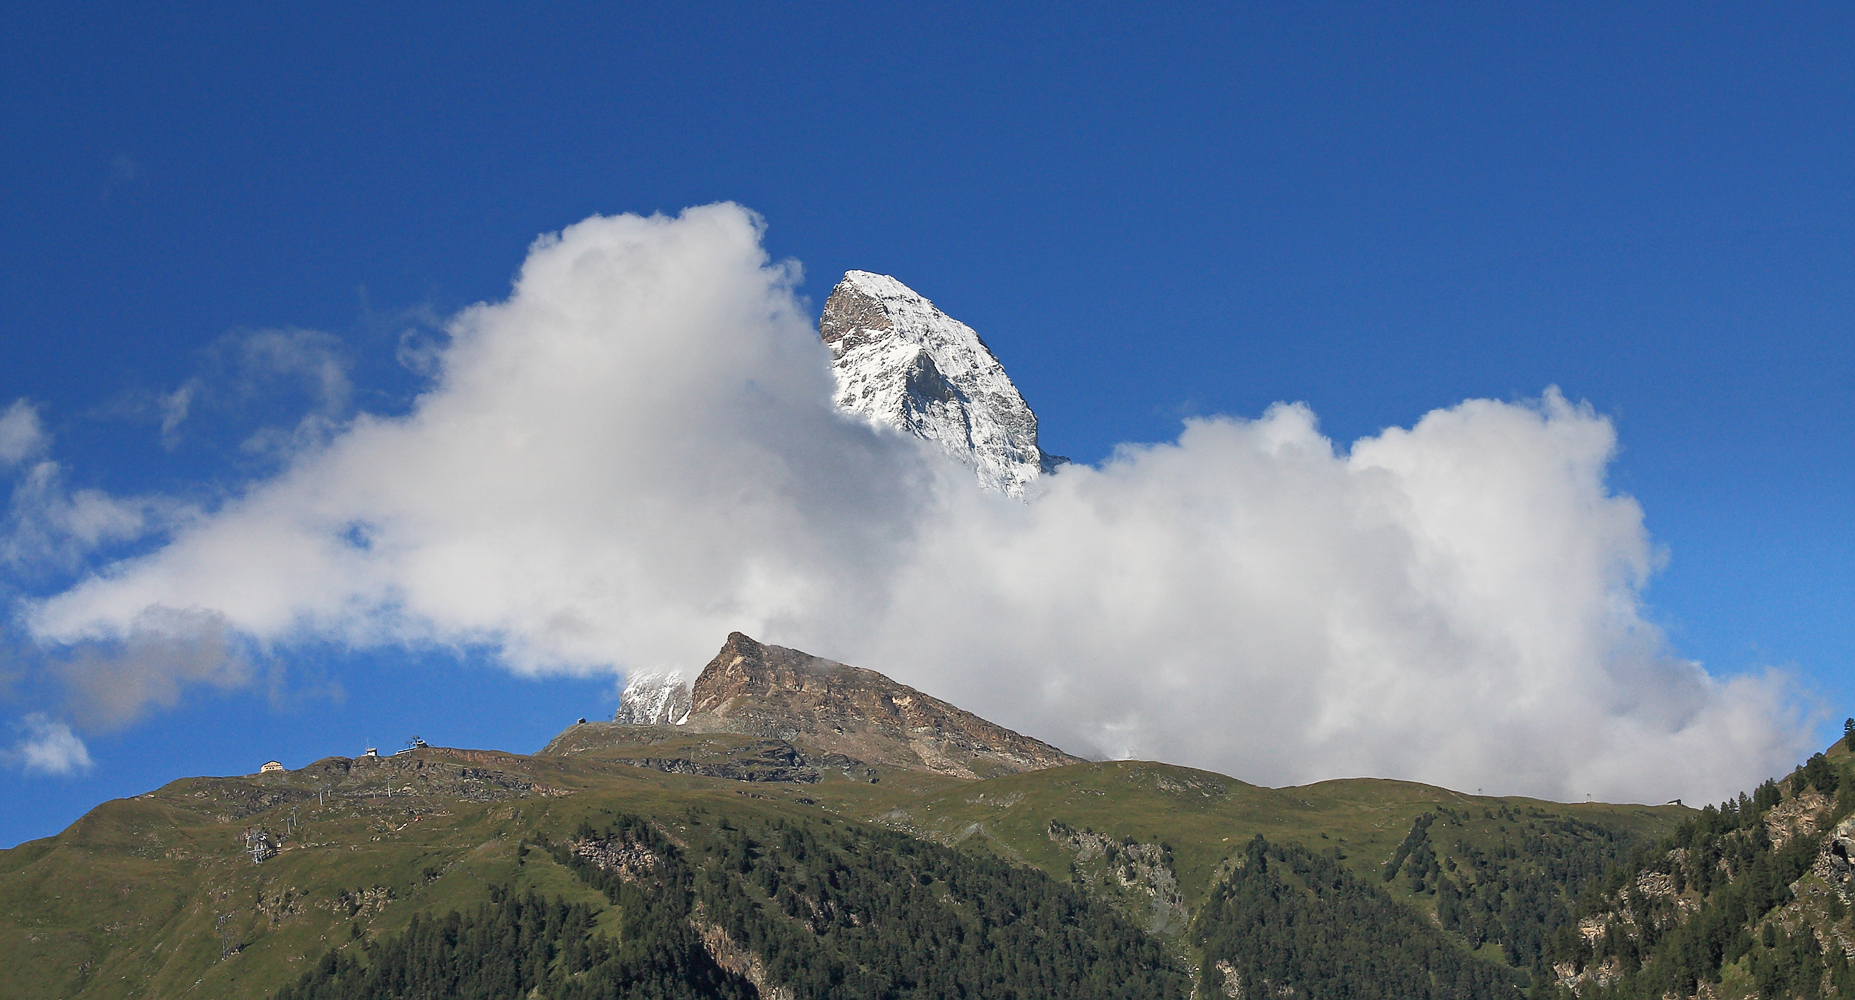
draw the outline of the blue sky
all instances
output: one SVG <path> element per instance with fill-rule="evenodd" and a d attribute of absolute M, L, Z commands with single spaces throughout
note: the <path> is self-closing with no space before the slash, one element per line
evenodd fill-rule
<path fill-rule="evenodd" d="M 424 383 L 399 358 L 464 306 L 504 298 L 532 240 L 594 214 L 668 212 L 729 199 L 761 214 L 769 254 L 802 262 L 814 307 L 849 267 L 894 274 L 982 333 L 1039 414 L 1045 448 L 1093 465 L 1123 442 L 1172 441 L 1187 416 L 1259 417 L 1275 401 L 1305 402 L 1339 447 L 1473 397 L 1524 402 L 1555 386 L 1611 421 L 1619 442 L 1609 486 L 1636 499 L 1665 562 L 1640 593 L 1674 651 L 1721 678 L 1774 666 L 1793 672 L 1828 736 L 1855 707 L 1850 668 L 1855 316 L 1855 17 L 1846 6 L 1306 5 L 1207 10 L 1078 5 L 555 8 L 194 7 L 181 14 L 73 4 L 14 15 L 0 50 L 0 177 L 0 406 L 30 401 L 70 488 L 215 505 L 276 471 L 277 459 L 239 444 L 314 410 L 402 415 Z M 53 833 L 94 803 L 190 773 L 240 773 L 275 755 L 292 763 L 421 734 L 434 742 L 532 749 L 574 717 L 610 713 L 613 677 L 513 677 L 490 651 L 335 644 L 270 647 L 247 684 L 190 686 L 125 723 L 78 725 L 94 766 L 70 777 L 0 769 L 0 844 Z M 240 394 L 228 344 L 261 330 L 314 331 L 352 388 L 340 406 L 288 377 Z M 14 621 L 0 683 L 0 720 L 75 719 L 68 673 Z M 0 567 L 0 596 L 18 607 L 161 542 L 145 537 L 52 564 Z M 222 390 L 165 436 L 158 401 L 193 380 Z"/>

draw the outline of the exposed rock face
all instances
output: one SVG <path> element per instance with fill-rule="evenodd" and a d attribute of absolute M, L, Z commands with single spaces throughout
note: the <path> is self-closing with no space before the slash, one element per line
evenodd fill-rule
<path fill-rule="evenodd" d="M 699 775 L 748 782 L 816 783 L 821 774 L 816 762 L 808 758 L 789 743 L 781 740 L 763 740 L 725 761 L 699 761 L 684 757 L 641 757 L 621 759 L 621 763 L 670 773 Z"/>
<path fill-rule="evenodd" d="M 691 690 L 691 707 L 682 727 L 685 731 L 738 733 L 794 742 L 819 755 L 836 754 L 871 764 L 969 777 L 1024 771 L 1083 762 L 1049 745 L 1008 730 L 874 672 L 777 646 L 764 645 L 736 631 L 702 672 Z"/>
<path fill-rule="evenodd" d="M 589 861 L 602 870 L 614 872 L 626 882 L 641 881 L 655 874 L 662 865 L 661 859 L 649 848 L 627 837 L 615 839 L 575 839 L 568 846 L 571 854 Z"/>
<path fill-rule="evenodd" d="M 1813 866 L 1813 873 L 1848 899 L 1855 890 L 1855 815 L 1840 822 L 1824 841 L 1821 851 Z"/>
<path fill-rule="evenodd" d="M 982 486 L 1021 498 L 1032 481 L 1066 459 L 1045 454 L 1037 443 L 1037 419 L 989 349 L 971 328 L 949 317 L 895 278 L 862 271 L 849 271 L 828 297 L 818 326 L 833 355 L 840 408 L 936 443 L 945 452 L 972 469 Z"/>
<path fill-rule="evenodd" d="M 1781 847 L 1795 837 L 1815 835 L 1833 807 L 1833 802 L 1814 788 L 1808 788 L 1800 794 L 1773 807 L 1765 814 L 1764 825 L 1774 846 Z"/>
<path fill-rule="evenodd" d="M 1145 927 L 1149 934 L 1182 931 L 1190 918 L 1165 846 L 1155 843 L 1132 842 L 1106 836 L 1087 828 L 1080 829 L 1052 819 L 1046 828 L 1049 839 L 1074 854 L 1074 870 L 1084 884 L 1098 887 L 1110 882 L 1117 884 L 1121 890 L 1144 894 L 1150 898 L 1152 909 Z"/>

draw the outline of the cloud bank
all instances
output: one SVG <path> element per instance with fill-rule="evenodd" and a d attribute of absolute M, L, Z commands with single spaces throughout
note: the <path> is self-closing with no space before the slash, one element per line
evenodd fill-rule
<path fill-rule="evenodd" d="M 1409 777 L 1463 789 L 1518 791 L 1562 799 L 1717 797 L 1791 765 L 1799 749 L 1782 677 L 1718 680 L 1671 654 L 1662 633 L 1643 619 L 1640 593 L 1657 559 L 1636 502 L 1607 491 L 1603 474 L 1616 445 L 1610 423 L 1552 391 L 1533 406 L 1472 400 L 1336 452 L 1306 407 L 1278 405 L 1258 420 L 1193 420 L 1174 444 L 1126 448 L 1102 467 L 1064 470 L 1029 507 L 967 505 L 957 516 L 935 520 L 927 557 L 910 565 L 898 587 L 915 603 L 880 623 L 867 655 L 905 658 L 957 703 L 984 701 L 991 686 L 1011 685 L 1004 702 L 1025 707 L 1017 720 L 1105 754 L 1190 762 L 1254 780 L 1293 782 L 1348 775 Z"/>
<path fill-rule="evenodd" d="M 183 632 L 190 655 L 98 658 L 86 672 L 147 674 L 140 689 L 115 676 L 108 687 L 161 699 L 189 680 L 239 677 L 239 649 L 300 641 L 492 648 L 512 670 L 530 673 L 698 669 L 730 629 L 874 668 L 1075 751 L 1163 758 L 1274 784 L 1367 773 L 1560 798 L 1719 797 L 1790 765 L 1803 746 L 1779 677 L 1716 678 L 1673 654 L 1640 605 L 1656 557 L 1637 504 L 1604 484 L 1616 440 L 1607 420 L 1550 392 L 1532 405 L 1473 400 L 1337 450 L 1304 406 L 1277 406 L 1258 419 L 1193 420 L 1174 443 L 1125 447 L 1100 468 L 1066 467 L 1027 504 L 982 493 L 922 445 L 836 413 L 827 356 L 795 291 L 797 266 L 768 260 L 754 214 L 725 203 L 666 217 L 595 217 L 535 242 L 506 301 L 470 307 L 450 321 L 431 387 L 404 418 L 361 415 L 292 453 L 285 468 L 213 511 L 178 523 L 166 544 L 27 607 L 24 622 L 41 642 L 99 649 L 166 648 Z M 0 442 L 37 440 L 17 427 L 9 410 Z"/>

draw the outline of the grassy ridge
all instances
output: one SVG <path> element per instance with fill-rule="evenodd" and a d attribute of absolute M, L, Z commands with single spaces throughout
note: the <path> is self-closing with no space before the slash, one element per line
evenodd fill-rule
<path fill-rule="evenodd" d="M 0 853 L 0 994 L 8 997 L 267 996 L 299 973 L 304 960 L 360 931 L 363 939 L 401 931 L 414 913 L 434 914 L 473 907 L 493 884 L 589 902 L 600 898 L 543 854 L 524 845 L 617 809 L 678 814 L 695 802 L 748 814 L 779 807 L 779 799 L 748 799 L 730 782 L 614 767 L 609 772 L 509 756 L 496 767 L 445 760 L 435 751 L 421 751 L 431 771 L 450 770 L 450 780 L 422 781 L 403 758 L 335 783 L 313 768 L 260 778 L 186 779 L 141 797 L 104 803 L 60 835 Z M 500 778 L 531 787 L 472 802 L 453 788 L 459 769 L 480 773 L 463 793 L 482 795 Z M 283 842 L 276 854 L 255 865 L 246 849 L 245 830 L 256 828 Z M 282 800 L 250 812 L 267 794 Z M 324 784 L 335 785 L 318 805 L 316 791 Z"/>
<path fill-rule="evenodd" d="M 672 835 L 692 812 L 723 815 L 740 824 L 803 823 L 823 816 L 871 822 L 1033 866 L 1064 882 L 1074 878 L 1078 843 L 1053 836 L 1053 821 L 1103 838 L 1166 845 L 1164 859 L 1187 911 L 1200 908 L 1220 874 L 1254 836 L 1334 854 L 1350 871 L 1425 916 L 1436 911 L 1435 890 L 1381 875 L 1418 818 L 1446 808 L 1469 818 L 1457 833 L 1472 848 L 1492 854 L 1538 817 L 1581 819 L 1637 841 L 1659 837 L 1692 810 L 1484 799 L 1412 783 L 1361 779 L 1282 789 L 1262 788 L 1208 772 L 1153 763 L 1103 762 L 966 782 L 918 772 L 821 770 L 817 780 L 803 783 L 730 780 L 634 767 L 636 757 L 724 762 L 741 753 L 763 762 L 765 748 L 737 736 L 693 736 L 624 748 L 605 745 L 535 757 L 433 748 L 398 758 L 325 761 L 285 774 L 180 780 L 147 795 L 103 804 L 59 836 L 0 852 L 0 997 L 37 998 L 272 995 L 328 949 L 351 950 L 405 931 L 413 916 L 469 912 L 485 901 L 491 885 L 592 906 L 600 933 L 615 934 L 620 917 L 595 890 L 534 844 L 561 840 L 622 813 L 657 818 Z M 1148 925 L 1153 901 L 1143 888 L 1102 878 L 1093 884 L 1120 901 L 1127 916 Z M 1192 956 L 1181 919 L 1158 927 L 1181 957 Z M 253 864 L 246 831 L 258 830 L 277 853 Z M 1438 849 L 1447 864 L 1454 840 Z"/>
<path fill-rule="evenodd" d="M 1275 843 L 1301 843 L 1317 849 L 1338 847 L 1348 868 L 1362 878 L 1379 877 L 1420 816 L 1447 809 L 1473 817 L 1441 853 L 1454 857 L 1456 839 L 1490 853 L 1517 839 L 1527 817 L 1573 819 L 1615 831 L 1630 844 L 1646 844 L 1671 830 L 1689 810 L 1673 806 L 1554 803 L 1519 797 L 1478 797 L 1416 783 L 1379 779 L 1345 779 L 1277 789 L 1254 786 L 1210 772 L 1151 762 L 1105 762 L 1008 776 L 933 793 L 896 807 L 880 818 L 939 840 L 969 844 L 1054 872 L 1066 872 L 1074 856 L 1048 835 L 1051 819 L 1121 839 L 1169 845 L 1176 860 L 1175 873 L 1187 905 L 1195 908 L 1209 890 L 1216 871 L 1258 834 Z M 1402 879 L 1388 888 L 1406 902 L 1433 913 L 1435 895 L 1414 891 Z"/>

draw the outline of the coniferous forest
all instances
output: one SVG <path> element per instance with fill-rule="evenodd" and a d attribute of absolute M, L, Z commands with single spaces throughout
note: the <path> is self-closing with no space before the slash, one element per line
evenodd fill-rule
<path fill-rule="evenodd" d="M 1544 959 L 1552 933 L 1570 923 L 1581 888 L 1629 860 L 1632 844 L 1622 833 L 1596 824 L 1503 805 L 1499 810 L 1474 811 L 1442 807 L 1417 819 L 1383 871 L 1384 882 L 1402 880 L 1415 897 L 1434 897 L 1436 920 L 1442 929 L 1460 935 L 1471 949 L 1498 944 L 1506 963 L 1539 977 L 1545 974 Z M 1499 824 L 1501 839 L 1481 847 L 1462 834 L 1478 818 Z"/>
<path fill-rule="evenodd" d="M 15 967 L 0 966 L 0 994 L 40 998 L 216 995 L 254 1000 L 709 998 L 1278 998 L 1282 1000 L 1581 1000 L 1853 998 L 1855 758 L 1838 746 L 1784 776 L 1709 808 L 1582 805 L 1465 796 L 1407 784 L 1358 782 L 1273 791 L 1151 762 L 1088 764 L 914 793 L 864 779 L 780 787 L 592 760 L 573 764 L 619 791 L 570 793 L 487 782 L 485 761 L 403 758 L 368 768 L 400 767 L 393 802 L 369 786 L 324 806 L 325 790 L 298 778 L 191 780 L 150 799 L 109 805 L 66 837 L 12 851 L 5 870 Z M 65 984 L 38 990 L 52 947 L 78 957 Z M 100 974 L 82 956 L 149 928 Z M 439 777 L 487 802 L 409 780 L 443 766 Z M 715 740 L 721 753 L 758 754 L 760 743 Z M 54 936 L 60 926 L 102 926 L 96 937 Z M 198 863 L 184 853 L 200 844 L 224 855 Z M 179 970 L 152 988 L 142 968 Z M 189 864 L 204 877 L 160 875 Z"/>
<path fill-rule="evenodd" d="M 1373 885 L 1350 874 L 1336 856 L 1317 854 L 1297 845 L 1275 845 L 1257 835 L 1210 896 L 1193 924 L 1193 939 L 1205 956 L 1200 995 L 1367 1000 L 1473 1000 L 1522 997 L 1514 971 L 1472 956 L 1418 914 Z"/>
<path fill-rule="evenodd" d="M 587 906 L 500 894 L 477 910 L 414 923 L 405 933 L 375 944 L 360 958 L 331 952 L 278 1000 L 378 1000 L 420 998 L 731 998 L 761 995 L 742 970 L 722 969 L 704 948 L 703 933 L 753 957 L 757 973 L 800 998 L 1053 997 L 1166 1000 L 1190 995 L 1189 975 L 1164 949 L 1101 902 L 1039 872 L 887 831 L 838 823 L 777 821 L 750 829 L 714 816 L 689 818 L 702 837 L 681 848 L 644 820 L 624 816 L 605 829 L 584 828 L 571 844 L 550 845 L 553 858 L 610 900 L 621 916 L 617 941 L 590 933 L 597 915 Z"/>
<path fill-rule="evenodd" d="M 630 815 L 530 849 L 604 896 L 616 917 L 616 933 L 600 933 L 601 908 L 499 889 L 472 911 L 414 919 L 403 933 L 327 954 L 278 1000 L 386 1000 L 390 998 L 743 998 L 764 995 L 759 984 L 805 998 L 1026 997 L 1181 998 L 1192 994 L 1188 960 L 1130 924 L 1110 902 L 1030 868 L 885 829 L 829 819 L 746 821 L 698 809 L 683 820 L 686 841 L 672 841 L 658 824 Z M 1225 867 L 1191 923 L 1186 939 L 1198 958 L 1198 995 L 1363 1000 L 1517 1000 L 1526 995 L 1601 1000 L 1693 995 L 1736 963 L 1762 997 L 1855 997 L 1855 973 L 1841 949 L 1825 948 L 1811 929 L 1762 919 L 1786 903 L 1821 847 L 1822 837 L 1771 838 L 1765 818 L 1782 803 L 1837 803 L 1828 824 L 1855 810 L 1855 785 L 1819 755 L 1789 779 L 1697 813 L 1656 846 L 1630 854 L 1628 839 L 1602 826 L 1505 806 L 1481 816 L 1441 807 L 1419 816 L 1375 879 L 1356 875 L 1337 846 L 1320 852 L 1255 836 Z M 1456 835 L 1478 819 L 1499 824 L 1504 839 L 1490 847 Z M 1661 895 L 1627 890 L 1641 883 L 1667 886 Z M 1432 900 L 1433 916 L 1410 904 Z"/>
<path fill-rule="evenodd" d="M 1827 839 L 1840 821 L 1855 813 L 1855 780 L 1819 753 L 1783 782 L 1767 781 L 1750 794 L 1703 809 L 1652 850 L 1643 852 L 1630 865 L 1616 868 L 1582 900 L 1579 926 L 1563 928 L 1555 935 L 1550 957 L 1563 982 L 1554 985 L 1560 997 L 1599 1000 L 1752 993 L 1762 997 L 1855 997 L 1855 965 L 1846 952 L 1847 888 L 1827 885 L 1811 872 L 1836 845 Z"/>

